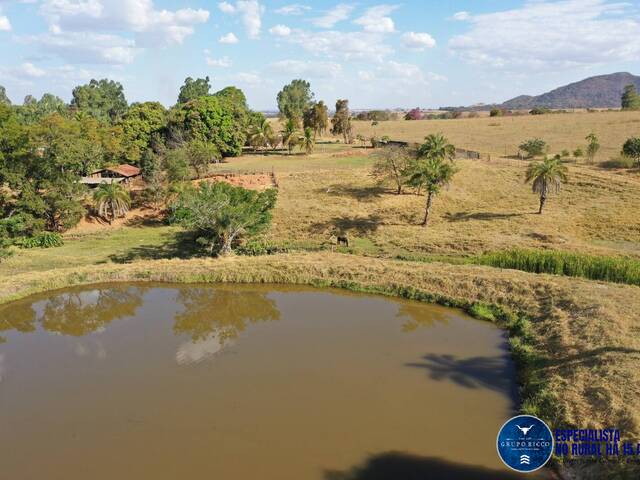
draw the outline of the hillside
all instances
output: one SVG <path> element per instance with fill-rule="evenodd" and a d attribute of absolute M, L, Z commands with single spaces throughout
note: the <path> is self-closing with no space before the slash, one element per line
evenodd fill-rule
<path fill-rule="evenodd" d="M 620 100 L 624 87 L 629 84 L 634 84 L 640 91 L 640 77 L 624 72 L 620 72 L 607 75 L 594 76 L 553 90 L 537 96 L 522 95 L 504 102 L 500 107 L 507 109 L 527 109 L 535 107 L 543 107 L 556 109 L 567 108 L 620 108 Z"/>

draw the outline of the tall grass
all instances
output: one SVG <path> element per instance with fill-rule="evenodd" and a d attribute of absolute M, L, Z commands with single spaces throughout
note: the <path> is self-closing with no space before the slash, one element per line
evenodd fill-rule
<path fill-rule="evenodd" d="M 628 258 L 597 256 L 559 251 L 513 249 L 513 250 L 494 252 L 480 256 L 476 259 L 479 264 L 502 268 L 519 270 L 536 273 L 543 273 L 586 278 L 590 279 L 635 285 L 640 285 L 640 261 Z"/>

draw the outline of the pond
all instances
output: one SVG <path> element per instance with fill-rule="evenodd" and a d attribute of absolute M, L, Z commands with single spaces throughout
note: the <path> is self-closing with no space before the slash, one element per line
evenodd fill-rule
<path fill-rule="evenodd" d="M 513 478 L 497 457 L 495 443 L 498 428 L 516 411 L 515 374 L 503 333 L 490 323 L 474 320 L 457 310 L 396 299 L 301 287 L 193 285 L 187 286 L 126 284 L 93 286 L 44 294 L 0 307 L 0 459 L 3 479 L 174 479 L 178 478 L 332 480 L 451 478 Z"/>

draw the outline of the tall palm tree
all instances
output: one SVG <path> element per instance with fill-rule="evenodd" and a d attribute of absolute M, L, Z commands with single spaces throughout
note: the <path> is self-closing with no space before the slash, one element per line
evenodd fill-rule
<path fill-rule="evenodd" d="M 126 215 L 129 210 L 131 203 L 130 195 L 120 184 L 114 183 L 103 183 L 98 187 L 93 196 L 99 215 L 108 220 L 110 225 L 116 218 Z"/>
<path fill-rule="evenodd" d="M 427 228 L 434 197 L 439 193 L 442 188 L 450 183 L 457 170 L 453 163 L 455 156 L 455 147 L 441 134 L 431 134 L 425 137 L 425 142 L 418 148 L 418 157 L 411 176 L 408 183 L 416 187 L 420 187 L 424 186 L 426 190 L 426 198 L 425 215 L 421 225 Z"/>
<path fill-rule="evenodd" d="M 552 193 L 559 193 L 561 188 L 561 183 L 566 183 L 568 179 L 567 174 L 568 170 L 566 166 L 562 164 L 560 158 L 546 158 L 541 162 L 536 162 L 529 165 L 526 174 L 525 183 L 532 182 L 532 189 L 534 193 L 538 193 L 540 198 L 540 202 L 538 214 L 542 214 L 548 195 Z"/>
<path fill-rule="evenodd" d="M 303 136 L 301 140 L 300 149 L 305 151 L 307 155 L 312 153 L 314 149 L 315 145 L 314 132 L 311 127 L 305 127 Z"/>
<path fill-rule="evenodd" d="M 298 137 L 299 133 L 293 120 L 289 119 L 285 124 L 284 128 L 281 132 L 282 140 L 283 145 L 287 147 L 289 154 L 290 154 L 295 146 L 298 142 Z"/>
<path fill-rule="evenodd" d="M 255 148 L 259 149 L 268 146 L 271 138 L 273 135 L 273 130 L 270 123 L 266 118 L 262 118 L 258 123 L 252 126 L 249 133 L 249 140 L 251 145 Z"/>

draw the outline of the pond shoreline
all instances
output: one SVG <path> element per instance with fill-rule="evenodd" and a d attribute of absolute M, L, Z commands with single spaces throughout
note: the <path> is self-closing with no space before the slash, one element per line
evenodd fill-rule
<path fill-rule="evenodd" d="M 578 363 L 568 370 L 563 363 L 564 352 L 557 345 L 572 345 L 576 355 L 587 354 L 599 348 L 610 349 L 612 354 L 636 351 L 633 338 L 619 330 L 619 336 L 605 335 L 593 346 L 594 339 L 572 335 L 558 339 L 558 335 L 566 335 L 579 326 L 619 318 L 624 312 L 620 310 L 619 299 L 637 297 L 637 287 L 609 284 L 468 265 L 424 264 L 391 260 L 355 258 L 349 255 L 317 253 L 214 259 L 142 261 L 124 265 L 110 264 L 17 275 L 0 285 L 0 305 L 37 293 L 73 286 L 126 281 L 188 283 L 260 283 L 308 285 L 316 287 L 334 287 L 358 292 L 394 296 L 463 309 L 473 316 L 491 321 L 508 332 L 511 352 L 517 366 L 520 388 L 521 411 L 540 416 L 553 427 L 580 427 L 586 423 L 631 425 L 626 434 L 638 435 L 637 411 L 622 406 L 617 412 L 601 411 L 595 406 L 584 409 L 584 390 L 597 384 L 608 391 L 609 396 L 622 402 L 633 394 L 631 383 L 617 378 L 599 379 L 592 372 L 592 366 Z M 572 404 L 581 404 L 581 411 L 572 411 Z M 592 361 L 611 362 L 609 357 Z M 623 370 L 629 365 L 618 365 Z"/>

